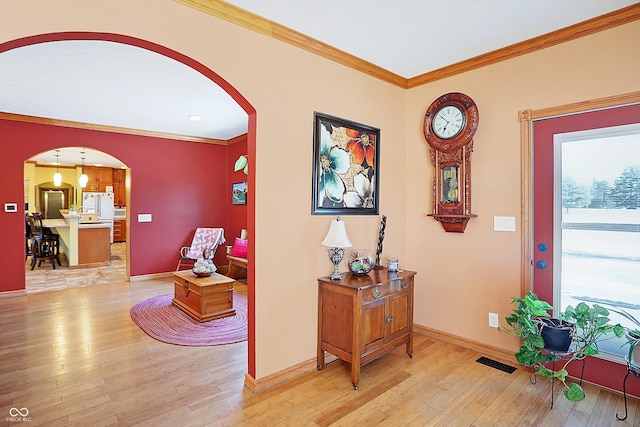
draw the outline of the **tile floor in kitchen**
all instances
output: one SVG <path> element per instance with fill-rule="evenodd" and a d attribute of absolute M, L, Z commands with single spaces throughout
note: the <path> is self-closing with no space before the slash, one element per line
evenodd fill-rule
<path fill-rule="evenodd" d="M 49 262 L 43 262 L 40 268 L 36 265 L 33 271 L 30 268 L 31 258 L 27 258 L 25 265 L 26 291 L 28 293 L 100 284 L 119 282 L 128 282 L 128 278 L 126 274 L 126 243 L 115 243 L 111 245 L 111 260 L 110 265 L 97 267 L 69 269 L 67 260 L 65 256 L 61 256 L 62 267 L 56 265 L 54 270 Z"/>

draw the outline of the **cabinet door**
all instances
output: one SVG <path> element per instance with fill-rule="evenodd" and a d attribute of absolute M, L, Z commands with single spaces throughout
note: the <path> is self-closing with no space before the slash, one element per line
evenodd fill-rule
<path fill-rule="evenodd" d="M 92 184 L 96 185 L 96 189 L 97 188 L 98 178 L 98 168 L 93 166 L 85 166 L 84 169 L 84 173 L 87 175 L 88 179 L 88 185 Z"/>
<path fill-rule="evenodd" d="M 363 350 L 364 354 L 374 347 L 378 346 L 385 340 L 386 318 L 386 303 L 387 299 L 385 298 L 372 302 L 363 305 L 362 310 L 362 322 L 361 327 Z"/>
<path fill-rule="evenodd" d="M 396 334 L 403 334 L 408 333 L 410 320 L 409 318 L 410 302 L 410 294 L 408 291 L 404 291 L 391 295 L 389 298 L 389 337 L 391 338 Z"/>
<path fill-rule="evenodd" d="M 117 206 L 126 206 L 126 196 L 125 189 L 124 185 L 116 184 L 115 183 L 113 187 L 114 193 L 114 205 Z"/>
<path fill-rule="evenodd" d="M 104 186 L 109 186 L 113 184 L 113 169 L 111 168 L 105 168 L 99 167 L 97 172 L 97 176 L 99 185 Z"/>
<path fill-rule="evenodd" d="M 125 184 L 125 180 L 126 172 L 124 169 L 113 169 L 113 185 L 123 185 Z"/>

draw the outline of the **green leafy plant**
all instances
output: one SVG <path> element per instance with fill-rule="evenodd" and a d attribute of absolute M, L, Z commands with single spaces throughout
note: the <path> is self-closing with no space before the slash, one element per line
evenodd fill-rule
<path fill-rule="evenodd" d="M 234 171 L 238 171 L 242 169 L 245 174 L 248 174 L 248 159 L 246 155 L 241 155 L 236 161 L 234 165 Z"/>
<path fill-rule="evenodd" d="M 618 314 L 622 316 L 633 323 L 635 326 L 631 328 L 626 327 L 624 328 L 627 334 L 627 343 L 629 346 L 628 357 L 627 361 L 631 364 L 634 360 L 633 356 L 634 352 L 638 346 L 640 342 L 640 321 L 630 313 L 620 308 L 611 308 L 610 311 Z M 635 360 L 638 360 L 638 357 L 636 356 Z"/>
<path fill-rule="evenodd" d="M 544 341 L 539 333 L 540 322 L 539 319 L 543 317 L 547 318 L 550 317 L 548 310 L 554 309 L 547 301 L 539 300 L 536 294 L 531 291 L 523 298 L 513 298 L 512 302 L 515 306 L 511 315 L 505 318 L 508 327 L 499 328 L 499 331 L 503 332 L 516 336 L 521 339 L 521 345 L 518 351 L 515 355 L 517 361 L 521 364 L 526 366 L 535 367 L 536 365 L 551 362 L 554 358 L 549 354 L 543 352 L 544 345 Z"/>
<path fill-rule="evenodd" d="M 535 375 L 543 377 L 551 381 L 557 379 L 562 382 L 565 388 L 563 393 L 567 399 L 575 402 L 584 399 L 586 393 L 578 383 L 567 384 L 568 373 L 567 368 L 573 361 L 598 354 L 598 341 L 610 338 L 610 333 L 620 338 L 624 333 L 624 328 L 619 324 L 610 324 L 609 312 L 605 307 L 595 304 L 591 307 L 581 302 L 576 307 L 568 306 L 564 312 L 560 314 L 559 318 L 576 325 L 576 331 L 573 336 L 571 349 L 563 366 L 555 372 L 547 368 L 548 363 L 561 360 L 560 355 L 544 350 L 544 341 L 540 335 L 540 319 L 550 317 L 548 311 L 554 309 L 550 304 L 539 299 L 531 290 L 528 295 L 523 298 L 512 298 L 515 306 L 511 315 L 505 318 L 508 326 L 499 330 L 519 337 L 522 342 L 518 351 L 515 356 L 519 363 L 533 368 Z"/>

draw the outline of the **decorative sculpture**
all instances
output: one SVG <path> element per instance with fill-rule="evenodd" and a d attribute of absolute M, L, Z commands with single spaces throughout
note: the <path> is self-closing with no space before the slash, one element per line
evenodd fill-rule
<path fill-rule="evenodd" d="M 383 246 L 383 242 L 385 234 L 386 222 L 386 217 L 387 216 L 383 215 L 381 221 L 377 246 L 376 255 L 376 259 L 374 267 L 375 269 L 379 269 L 383 268 L 380 262 Z"/>

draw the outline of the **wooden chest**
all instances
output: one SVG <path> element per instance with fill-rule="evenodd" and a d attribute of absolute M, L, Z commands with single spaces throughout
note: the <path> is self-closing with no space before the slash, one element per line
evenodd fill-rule
<path fill-rule="evenodd" d="M 194 319 L 200 322 L 204 322 L 223 317 L 235 315 L 235 310 L 233 307 L 233 302 L 234 280 L 225 276 L 215 273 L 208 277 L 199 278 L 190 270 L 173 272 L 174 288 L 174 297 L 172 301 L 173 305 L 177 307 Z"/>

